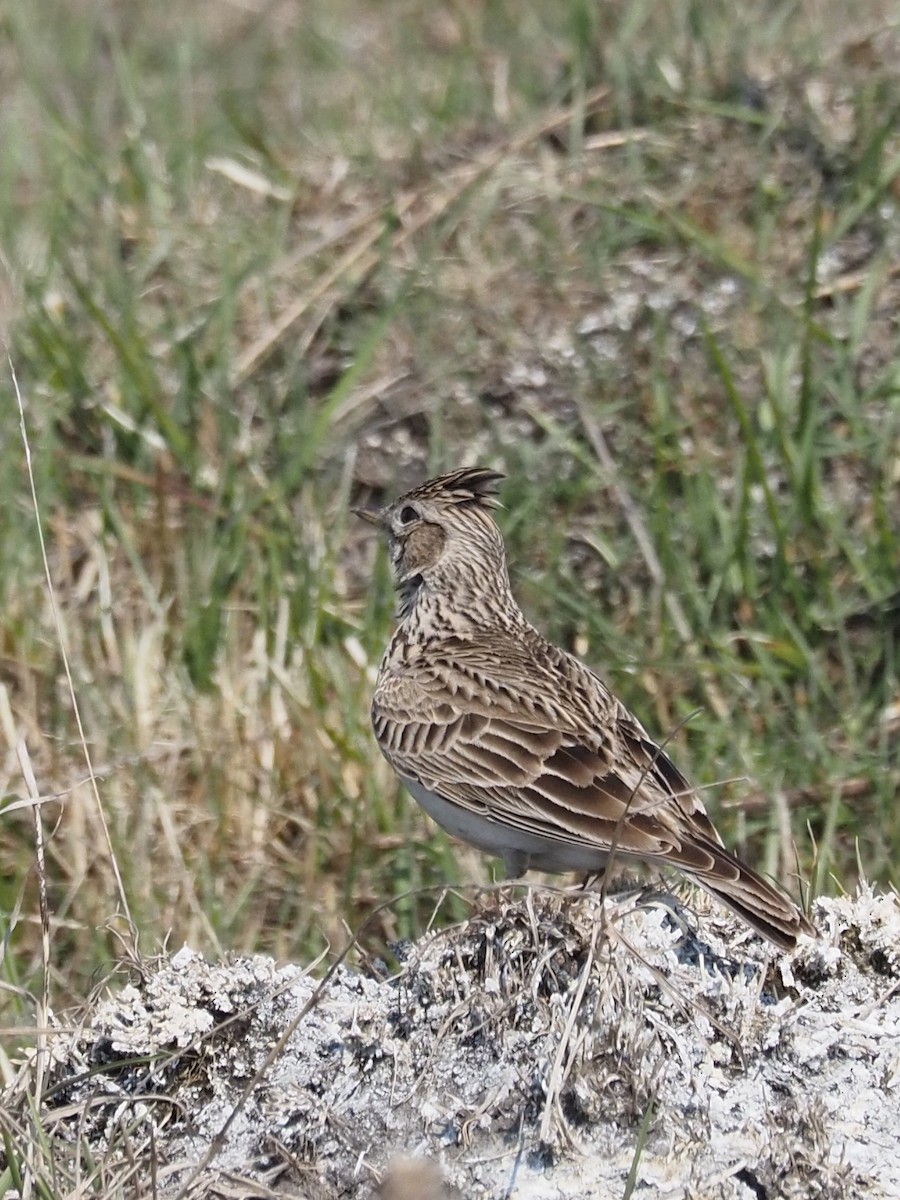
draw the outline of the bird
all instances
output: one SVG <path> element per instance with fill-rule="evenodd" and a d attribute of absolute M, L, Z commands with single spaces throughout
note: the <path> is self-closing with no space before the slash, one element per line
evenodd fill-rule
<path fill-rule="evenodd" d="M 526 618 L 511 592 L 504 539 L 492 515 L 503 474 L 489 467 L 464 467 L 425 481 L 381 509 L 353 509 L 384 535 L 399 600 L 396 625 L 380 665 L 371 704 L 371 723 L 380 751 L 421 808 L 451 835 L 503 860 L 509 879 L 527 872 L 602 874 L 612 858 L 674 867 L 735 912 L 747 924 L 783 951 L 794 949 L 801 935 L 816 936 L 815 928 L 789 896 L 726 848 L 696 791 L 667 754 L 597 674 L 570 652 L 551 644 Z"/>

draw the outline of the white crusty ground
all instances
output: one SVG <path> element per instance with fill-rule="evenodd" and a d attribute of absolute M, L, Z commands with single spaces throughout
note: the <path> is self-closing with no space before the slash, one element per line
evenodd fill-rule
<path fill-rule="evenodd" d="M 671 919 L 671 907 L 607 908 L 611 921 L 601 922 L 599 897 L 519 890 L 488 894 L 475 918 L 409 946 L 399 976 L 382 980 L 339 968 L 321 985 L 301 968 L 258 958 L 211 964 L 187 948 L 158 963 L 153 974 L 103 1000 L 71 1040 L 57 1042 L 52 1082 L 74 1078 L 50 1103 L 70 1105 L 97 1154 L 115 1158 L 124 1121 L 130 1122 L 129 1154 L 153 1137 L 158 1191 L 206 1194 L 228 1178 L 232 1194 L 254 1194 L 254 1181 L 310 1198 L 372 1196 L 387 1166 L 401 1156 L 432 1160 L 444 1177 L 447 1196 L 587 1200 L 622 1196 L 632 1167 L 641 1200 L 900 1197 L 900 904 L 894 894 L 820 900 L 813 915 L 824 936 L 786 957 L 771 951 L 736 920 L 695 895 L 690 923 L 708 942 Z M 398 1161 L 383 1195 L 418 1200 Z M 212 1155 L 213 1138 L 232 1120 Z M 153 1064 L 124 1061 L 157 1055 Z"/>

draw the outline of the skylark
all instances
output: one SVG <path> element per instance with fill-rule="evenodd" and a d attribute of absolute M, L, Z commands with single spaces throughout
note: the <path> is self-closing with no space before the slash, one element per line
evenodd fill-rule
<path fill-rule="evenodd" d="M 789 897 L 726 849 L 694 789 L 637 720 L 592 671 L 572 655 L 550 644 L 524 617 L 511 592 L 502 537 L 490 514 L 501 474 L 486 468 L 464 468 L 423 483 L 378 512 L 355 511 L 385 533 L 399 597 L 399 622 L 382 660 L 371 710 L 373 728 L 382 753 L 419 804 L 448 832 L 501 859 L 512 878 L 531 868 L 549 872 L 602 872 L 610 855 L 676 866 L 776 945 L 793 949 L 800 933 L 815 935 L 814 928 Z"/>

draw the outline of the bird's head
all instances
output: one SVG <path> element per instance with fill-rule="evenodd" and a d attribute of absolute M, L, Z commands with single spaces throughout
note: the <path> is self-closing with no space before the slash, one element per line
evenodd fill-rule
<path fill-rule="evenodd" d="M 390 559 L 397 587 L 401 594 L 401 616 L 410 610 L 421 588 L 438 585 L 444 590 L 454 579 L 461 588 L 474 578 L 487 584 L 491 572 L 502 571 L 505 578 L 505 555 L 502 537 L 489 512 L 500 505 L 496 498 L 497 486 L 503 475 L 492 469 L 473 467 L 460 469 L 428 481 L 411 490 L 380 510 L 354 509 L 355 513 L 380 529 L 386 535 Z"/>

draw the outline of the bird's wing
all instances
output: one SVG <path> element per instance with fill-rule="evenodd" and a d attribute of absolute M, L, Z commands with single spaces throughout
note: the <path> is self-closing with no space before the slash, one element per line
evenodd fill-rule
<path fill-rule="evenodd" d="M 665 858 L 689 871 L 710 871 L 722 843 L 695 793 L 671 761 L 589 670 L 560 652 L 558 661 L 529 653 L 527 645 L 517 644 L 499 648 L 487 663 L 483 647 L 467 658 L 464 645 L 390 672 L 377 689 L 371 713 L 380 747 L 397 772 L 461 807 L 503 825 L 566 842 L 610 848 L 645 858 Z"/>
<path fill-rule="evenodd" d="M 727 850 L 684 776 L 598 678 L 575 659 L 542 643 L 534 653 L 526 638 L 519 643 L 466 653 L 465 647 L 387 672 L 376 690 L 372 710 L 374 728 L 383 752 L 399 774 L 479 817 L 563 844 L 609 849 L 679 867 L 777 945 L 792 949 L 800 933 L 814 935 L 816 930 L 788 897 Z"/>

